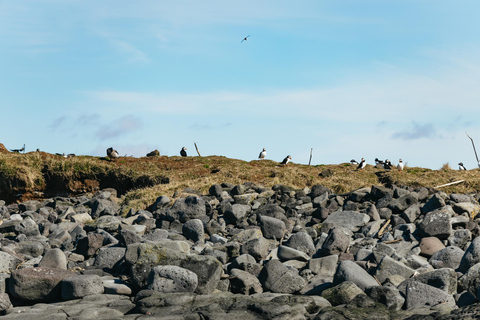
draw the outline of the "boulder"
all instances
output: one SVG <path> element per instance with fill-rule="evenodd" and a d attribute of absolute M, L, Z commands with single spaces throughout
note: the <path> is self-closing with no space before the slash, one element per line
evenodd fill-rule
<path fill-rule="evenodd" d="M 8 294 L 4 293 L 0 293 L 0 315 L 4 315 L 10 312 L 13 308 L 13 306 L 11 302 Z"/>
<path fill-rule="evenodd" d="M 305 280 L 294 271 L 283 264 L 279 260 L 273 259 L 266 262 L 261 272 L 260 271 L 259 279 L 262 284 L 264 290 L 270 291 L 276 293 L 287 293 L 291 294 L 297 292 L 301 290 L 305 284 Z"/>
<path fill-rule="evenodd" d="M 417 230 L 420 236 L 425 237 L 436 237 L 442 240 L 444 240 L 451 236 L 452 231 L 452 227 L 450 221 L 450 213 L 445 209 L 438 209 L 440 210 L 428 211 L 428 212 L 422 222 L 418 225 Z"/>
<path fill-rule="evenodd" d="M 138 244 L 132 244 L 127 247 L 125 258 L 131 267 L 132 282 L 138 287 L 142 288 L 146 287 L 148 275 L 153 267 L 158 266 L 164 266 L 168 265 L 175 266 L 190 270 L 196 274 L 198 279 L 198 284 L 196 292 L 203 294 L 210 293 L 214 291 L 223 272 L 222 264 L 216 258 L 206 255 L 201 255 L 187 254 L 173 250 L 168 248 L 162 247 L 154 243 L 140 243 Z"/>
<path fill-rule="evenodd" d="M 73 272 L 60 269 L 56 269 L 40 267 L 36 267 L 34 268 L 27 268 L 15 270 L 12 274 L 8 285 L 10 294 L 21 300 L 31 302 L 49 302 L 59 300 L 61 297 L 61 287 L 60 283 L 63 279 L 74 275 Z"/>
<path fill-rule="evenodd" d="M 166 214 L 167 218 L 171 221 L 178 220 L 183 223 L 189 220 L 194 219 L 203 219 L 206 215 L 206 204 L 204 199 L 197 196 L 191 195 L 184 198 L 180 198 L 176 200 L 172 207 L 167 210 Z"/>
<path fill-rule="evenodd" d="M 428 306 L 432 307 L 440 304 L 444 304 L 451 308 L 456 308 L 455 300 L 452 295 L 450 295 L 444 291 L 429 285 L 419 282 L 414 281 L 406 286 L 405 302 L 405 306 L 406 310 L 421 307 Z"/>
<path fill-rule="evenodd" d="M 8 273 L 14 270 L 22 261 L 13 255 L 10 254 L 6 252 L 0 251 L 0 273 Z"/>
<path fill-rule="evenodd" d="M 346 251 L 350 244 L 350 237 L 346 235 L 344 231 L 340 228 L 332 228 L 329 232 L 327 237 L 323 243 L 321 249 L 321 254 L 324 256 L 333 255 L 337 255 L 342 253 Z"/>
<path fill-rule="evenodd" d="M 419 246 L 421 255 L 425 256 L 425 257 L 429 258 L 436 252 L 441 250 L 445 248 L 445 247 L 441 241 L 436 237 L 426 237 L 421 239 Z"/>
<path fill-rule="evenodd" d="M 377 281 L 364 269 L 356 263 L 352 261 L 345 260 L 340 262 L 335 273 L 333 280 L 333 285 L 337 285 L 345 281 L 350 281 L 356 284 L 360 289 L 364 290 L 371 287 L 379 285 Z"/>
<path fill-rule="evenodd" d="M 460 265 L 462 258 L 465 252 L 459 248 L 455 246 L 450 246 L 436 252 L 430 257 L 429 262 L 433 267 L 439 268 L 450 268 L 456 270 Z"/>
<path fill-rule="evenodd" d="M 267 216 L 260 216 L 260 225 L 263 236 L 268 239 L 280 240 L 284 237 L 287 230 L 286 231 L 286 226 L 284 222 L 282 220 L 275 218 Z"/>
<path fill-rule="evenodd" d="M 65 278 L 61 282 L 61 295 L 63 300 L 70 300 L 82 298 L 91 295 L 104 294 L 104 288 L 103 283 L 100 277 L 96 275 L 77 275 Z"/>
<path fill-rule="evenodd" d="M 328 224 L 338 225 L 343 227 L 354 232 L 358 231 L 360 228 L 364 226 L 369 222 L 370 218 L 367 214 L 356 211 L 338 211 L 331 213 L 323 223 Z"/>
<path fill-rule="evenodd" d="M 388 256 L 385 256 L 380 262 L 375 272 L 376 277 L 382 284 L 391 276 L 397 275 L 403 277 L 403 279 L 407 279 L 411 277 L 416 271 L 407 266 L 403 263 L 395 260 Z"/>
<path fill-rule="evenodd" d="M 224 215 L 227 220 L 231 223 L 235 225 L 236 224 L 240 221 L 244 219 L 251 210 L 251 206 L 243 204 L 236 204 L 238 203 L 231 205 L 229 203 L 225 209 Z"/>
<path fill-rule="evenodd" d="M 404 304 L 405 299 L 400 293 L 398 289 L 391 285 L 389 286 L 375 286 L 370 288 L 366 290 L 366 292 L 370 298 L 377 302 L 384 304 L 389 310 L 393 310 L 397 311 L 401 309 Z"/>
<path fill-rule="evenodd" d="M 166 265 L 164 266 L 157 266 L 151 269 L 148 279 L 148 288 L 152 290 L 166 293 L 183 292 L 194 292 L 198 285 L 198 277 L 193 271 L 176 266 Z"/>
<path fill-rule="evenodd" d="M 309 260 L 309 256 L 305 253 L 299 250 L 294 249 L 287 246 L 282 245 L 278 247 L 277 254 L 278 258 L 283 261 L 294 260 L 304 261 L 308 261 Z"/>
<path fill-rule="evenodd" d="M 350 281 L 346 281 L 331 288 L 324 290 L 322 294 L 322 297 L 328 300 L 331 304 L 335 306 L 337 305 L 346 304 L 353 300 L 356 296 L 361 294 L 365 294 L 362 289 L 361 289 L 352 282 Z"/>
<path fill-rule="evenodd" d="M 99 249 L 98 253 L 95 259 L 94 266 L 101 269 L 106 269 L 111 272 L 113 270 L 119 270 L 120 265 L 124 260 L 125 253 L 127 248 L 119 247 L 104 247 Z"/>
<path fill-rule="evenodd" d="M 205 235 L 203 223 L 200 219 L 192 219 L 186 222 L 185 222 L 182 228 L 182 234 L 188 239 L 193 241 L 194 242 L 202 242 L 202 244 L 205 240 Z"/>
<path fill-rule="evenodd" d="M 292 248 L 303 252 L 310 256 L 314 253 L 315 253 L 315 246 L 314 244 L 311 236 L 305 232 L 297 232 L 290 236 L 290 237 L 285 243 L 285 245 Z"/>
<path fill-rule="evenodd" d="M 262 293 L 263 289 L 257 277 L 248 272 L 238 269 L 232 269 L 231 271 L 230 284 L 232 293 L 237 293 L 247 295 L 251 294 Z"/>
<path fill-rule="evenodd" d="M 471 243 L 468 247 L 463 256 L 460 263 L 459 270 L 460 271 L 464 273 L 468 271 L 469 269 L 470 268 L 480 262 L 480 237 L 476 237 Z"/>
<path fill-rule="evenodd" d="M 55 248 L 46 252 L 46 253 L 43 257 L 38 266 L 40 267 L 44 267 L 58 269 L 67 270 L 67 259 L 63 251 L 57 248 Z"/>

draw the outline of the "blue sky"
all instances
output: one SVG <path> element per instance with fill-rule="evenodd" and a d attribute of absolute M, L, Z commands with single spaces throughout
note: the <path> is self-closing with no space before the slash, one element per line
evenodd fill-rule
<path fill-rule="evenodd" d="M 262 148 L 267 148 L 267 158 L 280 161 L 289 153 L 293 162 L 306 164 L 313 147 L 313 164 L 341 163 L 364 157 L 371 164 L 376 157 L 397 162 L 400 157 L 409 165 L 437 169 L 448 161 L 453 168 L 461 160 L 469 170 L 477 166 L 473 150 L 465 131 L 480 145 L 480 41 L 479 1 L 414 0 L 273 1 L 153 1 L 0 0 L 0 108 L 3 120 L 0 129 L 0 142 L 10 149 L 19 148 L 25 143 L 28 150 L 103 156 L 111 145 L 121 153 L 140 157 L 155 149 L 168 156 L 178 155 L 181 148 L 186 146 L 190 155 L 195 155 L 194 141 L 203 155 L 221 155 L 248 161 L 256 159 Z"/>

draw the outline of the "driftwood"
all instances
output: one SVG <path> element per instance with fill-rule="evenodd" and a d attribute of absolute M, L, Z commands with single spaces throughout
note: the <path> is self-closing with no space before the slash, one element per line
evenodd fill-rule
<path fill-rule="evenodd" d="M 391 220 L 389 220 L 391 219 L 387 220 L 385 224 L 382 227 L 377 234 L 378 237 L 381 237 L 383 234 L 385 230 L 385 229 L 389 224 Z"/>
<path fill-rule="evenodd" d="M 310 156 L 308 165 L 310 166 L 312 157 L 313 148 L 311 148 Z"/>
<path fill-rule="evenodd" d="M 453 182 L 438 186 L 434 187 L 435 189 L 438 188 L 444 187 L 456 184 L 458 184 L 466 181 L 464 180 L 461 180 Z"/>
<path fill-rule="evenodd" d="M 469 137 L 472 143 L 472 144 L 474 151 L 476 157 L 477 163 L 480 169 L 480 163 L 476 150 L 473 139 L 469 136 L 467 132 L 466 133 L 467 137 Z"/>
<path fill-rule="evenodd" d="M 198 156 L 202 157 L 201 156 L 201 155 L 195 142 L 194 141 L 194 145 L 196 149 Z"/>

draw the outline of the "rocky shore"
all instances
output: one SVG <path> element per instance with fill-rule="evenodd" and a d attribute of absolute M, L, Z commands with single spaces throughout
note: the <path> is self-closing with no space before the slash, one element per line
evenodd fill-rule
<path fill-rule="evenodd" d="M 480 242 L 478 220 L 480 194 L 447 194 L 434 189 L 375 186 L 367 187 L 344 194 L 335 194 L 322 184 L 296 191 L 281 184 L 269 189 L 249 182 L 241 185 L 213 185 L 206 195 L 189 188 L 171 198 L 162 195 L 146 210 L 124 212 L 115 189 L 109 189 L 73 197 L 59 197 L 38 201 L 32 200 L 17 204 L 0 203 L 0 312 L 4 319 L 243 319 L 474 319 L 480 312 Z"/>

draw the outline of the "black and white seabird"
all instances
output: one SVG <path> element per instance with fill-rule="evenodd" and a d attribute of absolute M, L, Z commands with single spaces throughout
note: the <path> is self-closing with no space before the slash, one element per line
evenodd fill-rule
<path fill-rule="evenodd" d="M 120 156 L 119 155 L 118 151 L 114 150 L 113 147 L 111 147 L 106 150 L 107 156 L 111 159 L 116 159 Z"/>
<path fill-rule="evenodd" d="M 247 38 L 251 36 L 249 35 L 247 36 L 246 37 L 242 39 L 241 43 L 244 43 L 242 42 L 247 41 Z"/>
<path fill-rule="evenodd" d="M 183 147 L 180 152 L 180 155 L 183 157 L 187 157 L 187 151 L 186 153 L 187 148 L 185 147 Z"/>
<path fill-rule="evenodd" d="M 261 160 L 265 159 L 266 155 L 266 150 L 264 147 L 263 149 L 260 153 L 258 159 L 263 159 Z"/>
<path fill-rule="evenodd" d="M 386 159 L 383 165 L 383 166 L 385 170 L 389 170 L 392 169 L 393 165 L 390 160 Z"/>
<path fill-rule="evenodd" d="M 358 165 L 358 163 L 355 159 L 351 159 L 353 160 L 350 160 L 350 163 L 353 165 Z"/>
<path fill-rule="evenodd" d="M 398 171 L 403 171 L 404 169 L 404 162 L 403 164 L 402 159 L 399 159 L 399 162 L 397 166 Z"/>
<path fill-rule="evenodd" d="M 12 149 L 9 151 L 16 153 L 24 152 L 25 150 L 25 143 L 21 149 Z"/>
<path fill-rule="evenodd" d="M 290 161 L 292 159 L 290 155 L 286 156 L 288 157 L 285 157 L 281 163 L 281 165 L 287 165 Z"/>
<path fill-rule="evenodd" d="M 467 170 L 461 161 L 459 164 L 458 162 L 459 168 L 459 170 Z"/>
<path fill-rule="evenodd" d="M 357 169 L 358 170 L 363 170 L 366 166 L 366 162 L 364 158 L 362 158 L 360 163 L 358 164 Z"/>
<path fill-rule="evenodd" d="M 383 165 L 384 163 L 384 161 L 380 160 L 377 158 L 375 158 L 375 164 L 378 165 Z"/>

